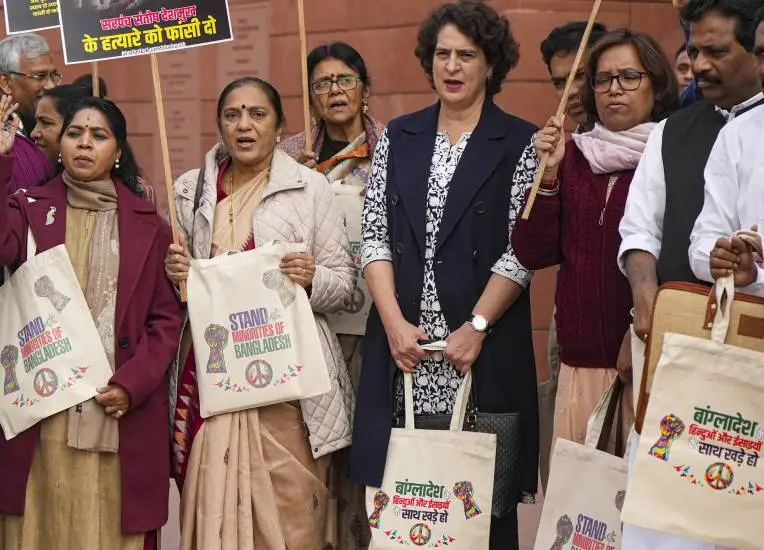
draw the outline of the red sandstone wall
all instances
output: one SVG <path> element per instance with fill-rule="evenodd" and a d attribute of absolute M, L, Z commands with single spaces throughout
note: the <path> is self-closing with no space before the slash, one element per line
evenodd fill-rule
<path fill-rule="evenodd" d="M 231 43 L 160 55 L 168 129 L 174 176 L 197 165 L 216 137 L 214 108 L 219 91 L 230 79 L 244 75 L 259 75 L 270 79 L 283 94 L 290 132 L 301 130 L 300 65 L 296 10 L 297 0 L 229 0 L 236 40 Z M 383 121 L 430 104 L 434 97 L 413 53 L 417 24 L 440 0 L 305 0 L 309 48 L 324 42 L 341 39 L 355 46 L 365 58 L 373 79 L 372 113 Z M 552 27 L 574 20 L 586 19 L 592 6 L 591 0 L 494 0 L 490 3 L 507 14 L 521 46 L 521 61 L 496 100 L 504 109 L 541 125 L 557 106 L 538 52 L 538 44 Z M 140 162 L 161 193 L 162 173 L 148 56 L 100 64 L 101 74 L 107 81 L 111 98 L 118 102 L 128 116 L 130 137 Z M 628 26 L 651 33 L 672 54 L 682 39 L 671 1 L 609 0 L 603 2 L 599 19 L 611 27 Z M 535 276 L 533 286 L 534 341 L 542 377 L 547 367 L 545 348 L 553 300 L 553 271 L 545 270 Z M 44 32 L 68 81 L 91 69 L 87 65 L 63 67 L 60 42 L 56 30 Z"/>

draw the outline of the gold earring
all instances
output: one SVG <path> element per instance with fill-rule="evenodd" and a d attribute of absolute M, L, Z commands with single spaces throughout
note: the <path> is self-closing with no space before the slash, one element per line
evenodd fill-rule
<path fill-rule="evenodd" d="M 318 122 L 315 116 L 311 116 L 311 124 L 313 127 L 317 126 Z"/>
<path fill-rule="evenodd" d="M 276 141 L 277 144 L 281 142 L 281 137 L 282 136 L 278 135 L 277 134 Z"/>
<path fill-rule="evenodd" d="M 363 103 L 362 110 L 363 114 L 368 114 L 369 110 L 368 100 L 364 98 Z"/>

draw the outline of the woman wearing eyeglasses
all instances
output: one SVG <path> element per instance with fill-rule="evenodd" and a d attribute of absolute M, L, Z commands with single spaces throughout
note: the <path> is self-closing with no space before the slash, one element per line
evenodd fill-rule
<path fill-rule="evenodd" d="M 650 133 L 657 122 L 668 116 L 678 105 L 678 87 L 672 66 L 657 43 L 647 35 L 619 28 L 605 35 L 591 51 L 586 68 L 590 84 L 583 94 L 584 107 L 596 123 L 592 131 L 572 137 L 572 143 L 565 144 L 561 120 L 551 119 L 534 139 L 536 154 L 549 153 L 550 157 L 535 204 L 528 220 L 518 219 L 511 239 L 518 259 L 529 269 L 539 269 L 559 264 L 556 298 L 556 315 L 561 361 L 553 435 L 584 444 L 587 421 L 596 404 L 618 374 L 630 371 L 631 361 L 629 328 L 632 297 L 628 281 L 620 272 L 616 261 L 621 240 L 618 228 L 624 210 L 630 184 Z M 625 437 L 633 419 L 631 391 L 624 391 L 622 402 L 621 428 Z M 536 164 L 531 162 L 526 169 L 535 172 Z"/>
<path fill-rule="evenodd" d="M 306 151 L 306 137 L 304 132 L 292 137 L 281 144 L 281 148 L 295 159 L 309 167 L 318 169 L 333 183 L 341 181 L 343 185 L 365 187 L 371 168 L 371 159 L 384 129 L 369 113 L 370 80 L 365 62 L 358 52 L 348 44 L 337 42 L 316 47 L 307 57 L 314 125 L 312 131 L 312 151 Z M 350 484 L 344 477 L 346 452 L 336 453 L 332 488 L 338 503 L 337 537 L 336 548 L 364 548 L 368 546 L 370 537 L 364 506 L 364 486 Z M 335 325 L 354 389 L 358 387 L 362 362 L 360 352 L 363 336 L 352 334 L 342 334 L 344 327 Z M 360 269 L 360 257 L 356 254 L 356 265 Z M 359 199 L 358 210 L 359 218 L 362 203 Z M 351 247 L 361 244 L 351 242 Z"/>

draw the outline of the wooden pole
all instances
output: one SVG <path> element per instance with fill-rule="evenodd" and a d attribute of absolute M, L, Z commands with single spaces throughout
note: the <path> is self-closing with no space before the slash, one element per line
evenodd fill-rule
<path fill-rule="evenodd" d="M 92 89 L 92 95 L 95 97 L 100 97 L 100 86 L 99 69 L 99 65 L 97 61 L 91 63 Z"/>
<path fill-rule="evenodd" d="M 559 120 L 564 119 L 564 115 L 569 96 L 584 54 L 587 48 L 593 26 L 596 20 L 602 0 L 595 0 L 585 31 L 580 44 L 572 67 L 556 112 L 555 118 Z M 549 159 L 549 154 L 545 153 L 541 156 L 530 193 L 524 210 L 522 214 L 522 219 L 527 220 L 531 211 Z"/>
<path fill-rule="evenodd" d="M 167 134 L 159 69 L 158 59 L 156 54 L 151 54 L 151 63 L 153 84 L 160 138 L 160 142 L 165 182 L 168 200 L 168 206 L 174 244 L 180 244 L 180 235 L 177 218 L 173 186 L 173 181 L 170 161 L 168 139 Z M 186 287 L 185 282 L 181 282 L 180 287 L 181 300 L 186 302 Z"/>
<path fill-rule="evenodd" d="M 310 111 L 309 78 L 307 66 L 307 44 L 304 5 L 304 0 L 298 0 L 298 11 L 300 50 L 300 61 L 302 77 L 302 84 L 303 106 L 306 152 L 312 152 L 313 145 L 312 140 L 312 129 Z"/>

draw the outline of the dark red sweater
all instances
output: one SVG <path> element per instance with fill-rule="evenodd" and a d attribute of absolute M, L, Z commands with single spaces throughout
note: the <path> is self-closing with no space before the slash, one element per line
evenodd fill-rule
<path fill-rule="evenodd" d="M 578 148 L 569 141 L 559 172 L 560 192 L 552 197 L 538 195 L 528 221 L 518 217 L 512 236 L 512 243 L 517 258 L 526 268 L 534 270 L 560 264 L 556 292 L 556 318 L 561 361 L 572 367 L 615 367 L 620 346 L 631 321 L 632 297 L 628 281 L 618 268 L 617 259 L 621 239 L 618 231 L 634 170 L 617 173 L 619 177 L 612 190 L 603 215 L 603 210 L 610 174 L 596 175 Z"/>

